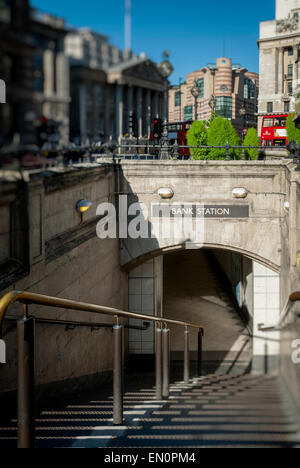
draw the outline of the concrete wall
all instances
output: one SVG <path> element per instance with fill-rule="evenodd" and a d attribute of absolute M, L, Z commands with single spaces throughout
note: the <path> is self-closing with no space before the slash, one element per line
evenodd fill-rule
<path fill-rule="evenodd" d="M 253 332 L 253 372 L 259 374 L 279 370 L 280 338 L 280 333 L 275 331 L 273 332 L 264 332 L 258 331 L 261 325 L 273 327 L 277 325 L 279 321 L 281 309 L 280 304 L 280 278 L 279 274 L 255 262 L 254 261 L 253 267 L 254 299 Z"/>
<path fill-rule="evenodd" d="M 154 275 L 154 260 L 152 259 L 131 271 L 129 275 L 129 311 L 131 312 L 154 316 L 155 311 L 155 305 L 154 301 L 155 297 L 154 286 L 155 288 Z M 148 329 L 149 330 L 143 331 L 133 329 L 129 330 L 129 351 L 130 355 L 151 355 L 155 353 L 154 344 L 154 326 L 152 323 Z M 133 319 L 129 321 L 130 325 L 137 326 L 143 326 L 143 321 Z"/>
<path fill-rule="evenodd" d="M 53 173 L 45 178 L 31 176 L 27 184 L 29 204 L 29 268 L 30 272 L 23 280 L 14 282 L 5 290 L 1 291 L 1 296 L 13 289 L 23 290 L 80 301 L 119 308 L 127 310 L 128 300 L 128 287 L 127 274 L 121 272 L 119 265 L 119 240 L 99 240 L 96 236 L 96 210 L 98 203 L 108 200 L 110 194 L 114 192 L 114 175 L 109 167 L 97 167 L 92 169 L 83 168 L 64 172 Z M 81 328 L 66 332 L 64 327 L 37 325 L 36 338 L 37 359 L 36 366 L 37 384 L 46 384 L 111 371 L 112 367 L 112 334 L 110 329 L 101 329 L 94 331 L 88 328 Z M 5 337 L 7 343 L 8 363 L 0 369 L 0 391 L 9 391 L 16 387 L 17 366 L 16 359 L 16 336 L 9 323 Z M 42 317 L 105 323 L 112 321 L 111 317 L 56 310 L 32 306 L 29 312 Z M 75 208 L 77 202 L 83 198 L 94 202 L 91 210 L 85 214 L 81 225 L 80 217 Z M 10 315 L 20 315 L 22 308 L 18 305 L 10 310 Z M 6 247 L 1 243 L 1 258 Z"/>
<path fill-rule="evenodd" d="M 121 253 L 121 261 L 122 265 L 131 267 L 134 262 L 139 261 L 145 256 L 181 245 L 185 246 L 187 241 L 196 244 L 198 248 L 205 247 L 212 248 L 216 247 L 236 251 L 279 271 L 281 264 L 281 247 L 282 235 L 281 224 L 284 211 L 285 194 L 287 189 L 286 173 L 289 169 L 289 163 L 275 162 L 232 162 L 225 165 L 218 161 L 203 162 L 195 161 L 183 163 L 171 161 L 158 163 L 148 162 L 123 162 L 120 166 L 120 191 L 125 194 L 129 194 L 128 199 L 129 203 L 138 202 L 142 204 L 144 208 L 145 217 L 151 225 L 151 204 L 162 202 L 157 193 L 159 188 L 164 187 L 172 188 L 175 196 L 169 204 L 178 204 L 189 203 L 194 204 L 247 205 L 250 209 L 250 219 L 204 219 L 200 232 L 178 237 L 174 235 L 146 240 L 127 240 L 123 242 Z M 232 198 L 232 190 L 237 187 L 244 187 L 248 190 L 249 194 L 246 200 L 238 201 Z"/>

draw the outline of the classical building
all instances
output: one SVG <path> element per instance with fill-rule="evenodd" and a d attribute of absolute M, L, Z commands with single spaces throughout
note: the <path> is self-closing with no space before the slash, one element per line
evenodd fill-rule
<path fill-rule="evenodd" d="M 31 18 L 30 31 L 34 41 L 34 99 L 37 118 L 43 117 L 53 123 L 53 127 L 59 134 L 59 142 L 62 144 L 68 144 L 69 140 L 69 119 L 70 89 L 69 66 L 68 60 L 64 50 L 64 40 L 67 33 L 66 25 L 64 19 L 40 12 L 31 8 Z"/>
<path fill-rule="evenodd" d="M 262 117 L 266 115 L 279 114 L 285 114 L 294 112 L 297 100 L 297 96 L 300 90 L 299 85 L 300 31 L 300 0 L 276 0 L 276 20 L 261 23 L 260 28 L 260 38 L 258 42 L 260 51 L 260 80 L 259 103 L 259 130 L 261 129 Z"/>
<path fill-rule="evenodd" d="M 244 128 L 251 127 L 256 127 L 257 122 L 256 119 L 259 78 L 259 74 L 249 72 L 239 64 L 233 64 L 230 58 L 223 57 L 217 59 L 216 63 L 210 64 L 198 71 L 188 74 L 185 82 L 179 86 L 172 87 L 169 92 L 169 120 L 173 122 L 198 118 L 198 120 L 208 120 L 211 116 L 214 109 L 216 114 L 231 120 L 237 131 L 241 133 Z M 191 92 L 196 82 L 199 89 L 199 96 L 196 101 Z"/>
<path fill-rule="evenodd" d="M 0 144 L 14 143 L 38 143 L 38 129 L 41 123 L 41 119 L 50 123 L 61 143 L 67 144 L 69 140 L 69 105 L 70 101 L 69 82 L 69 64 L 64 52 L 64 39 L 66 32 L 64 20 L 47 14 L 41 13 L 30 7 L 28 0 L 0 0 L 0 79 L 4 80 L 7 86 L 7 103 L 0 108 Z"/>
<path fill-rule="evenodd" d="M 67 53 L 69 57 L 71 68 L 71 140 L 81 142 L 107 140 L 111 137 L 120 141 L 124 136 L 141 138 L 150 136 L 152 120 L 161 116 L 163 94 L 165 82 L 157 70 L 157 66 L 143 54 L 139 57 L 129 52 L 123 52 L 109 44 L 108 38 L 88 29 L 81 29 L 70 32 L 65 41 Z"/>
<path fill-rule="evenodd" d="M 33 126 L 33 122 L 35 118 L 33 99 L 33 64 L 34 48 L 32 39 L 29 34 L 30 25 L 29 8 L 29 4 L 28 0 L 0 0 L 0 77 L 6 84 L 6 104 L 0 106 L 0 146 L 11 143 L 13 141 L 28 144 L 35 142 L 35 134 Z"/>

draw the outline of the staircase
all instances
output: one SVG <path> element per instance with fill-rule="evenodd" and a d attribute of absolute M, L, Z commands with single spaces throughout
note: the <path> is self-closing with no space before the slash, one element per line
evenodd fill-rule
<path fill-rule="evenodd" d="M 178 381 L 171 385 L 170 399 L 166 401 L 156 401 L 152 375 L 131 377 L 126 384 L 124 402 L 125 421 L 123 426 L 115 427 L 112 423 L 112 398 L 110 394 L 111 388 L 101 389 L 101 396 L 97 393 L 79 398 L 72 402 L 62 402 L 40 409 L 36 421 L 36 445 L 40 448 L 166 448 L 218 448 L 222 447 L 245 448 L 300 448 L 300 436 L 296 411 L 280 378 L 276 376 L 230 375 L 210 375 L 192 380 L 188 386 Z M 16 419 L 4 419 L 2 414 L 0 432 L 0 448 L 17 447 L 17 426 Z"/>

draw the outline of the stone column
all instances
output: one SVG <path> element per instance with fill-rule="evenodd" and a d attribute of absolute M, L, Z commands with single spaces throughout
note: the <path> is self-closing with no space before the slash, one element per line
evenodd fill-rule
<path fill-rule="evenodd" d="M 70 98 L 70 75 L 69 77 L 70 70 L 68 60 L 63 52 L 58 52 L 56 58 L 56 93 L 59 98 L 63 101 L 59 103 L 57 111 L 58 119 L 63 124 L 60 126 L 61 140 L 62 143 L 67 144 L 69 140 L 69 106 L 68 101 Z"/>
<path fill-rule="evenodd" d="M 52 96 L 54 93 L 54 54 L 53 50 L 49 49 L 44 52 L 44 61 L 43 59 L 44 67 L 44 93 L 48 96 Z"/>
<path fill-rule="evenodd" d="M 84 84 L 80 85 L 79 93 L 80 109 L 80 130 L 81 144 L 85 144 L 86 142 L 87 137 L 86 128 L 86 89 Z"/>
<path fill-rule="evenodd" d="M 110 120 L 111 112 L 110 87 L 111 86 L 107 85 L 105 87 L 105 115 L 104 119 L 105 119 L 104 129 L 105 135 L 105 139 L 108 140 L 111 132 L 111 124 Z"/>
<path fill-rule="evenodd" d="M 117 129 L 116 133 L 119 144 L 120 143 L 123 137 L 123 114 L 124 110 L 123 93 L 123 86 L 121 85 L 117 85 L 116 90 L 116 129 Z"/>
<path fill-rule="evenodd" d="M 159 92 L 155 92 L 154 97 L 154 118 L 158 118 L 160 117 L 159 104 Z"/>
<path fill-rule="evenodd" d="M 294 68 L 294 90 L 297 89 L 298 85 L 299 75 L 299 70 L 298 53 L 298 46 L 294 46 L 294 55 L 295 59 Z"/>
<path fill-rule="evenodd" d="M 138 133 L 138 137 L 140 140 L 143 136 L 143 93 L 143 89 L 142 88 L 138 88 L 137 91 L 137 117 Z"/>
<path fill-rule="evenodd" d="M 151 90 L 147 90 L 146 95 L 146 129 L 147 137 L 150 138 L 151 128 Z"/>
<path fill-rule="evenodd" d="M 132 119 L 133 113 L 133 86 L 129 85 L 128 87 L 127 100 L 127 124 L 126 124 L 128 131 L 129 137 L 132 138 L 132 129 L 130 125 L 130 120 Z"/>
<path fill-rule="evenodd" d="M 278 92 L 279 94 L 283 94 L 284 92 L 284 48 L 280 48 L 279 50 L 278 63 Z"/>

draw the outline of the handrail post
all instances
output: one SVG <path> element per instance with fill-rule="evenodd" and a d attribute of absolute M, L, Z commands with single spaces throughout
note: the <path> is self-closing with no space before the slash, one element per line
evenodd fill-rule
<path fill-rule="evenodd" d="M 190 337 L 190 333 L 188 329 L 189 328 L 186 328 L 184 334 L 184 383 L 188 384 L 190 379 L 190 355 L 189 357 L 190 349 L 190 345 L 189 341 Z"/>
<path fill-rule="evenodd" d="M 156 328 L 156 398 L 158 401 L 162 400 L 163 396 L 162 395 L 162 331 L 161 324 L 159 323 Z"/>
<path fill-rule="evenodd" d="M 202 353 L 203 345 L 203 331 L 201 328 L 198 332 L 198 376 L 201 377 L 202 375 L 202 363 L 203 357 Z"/>
<path fill-rule="evenodd" d="M 163 331 L 163 398 L 169 398 L 170 390 L 169 385 L 170 387 L 170 331 L 168 328 L 164 328 Z"/>
<path fill-rule="evenodd" d="M 34 398 L 35 351 L 35 322 L 34 318 L 29 318 L 25 317 L 17 322 L 18 356 L 18 449 L 27 449 L 34 448 L 35 442 L 35 413 L 34 409 L 35 405 Z"/>
<path fill-rule="evenodd" d="M 118 324 L 114 326 L 113 332 L 114 336 L 114 373 L 113 396 L 113 425 L 123 425 L 123 326 Z"/>

